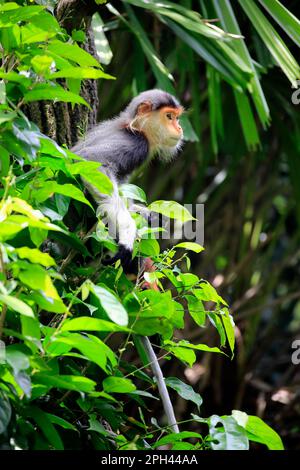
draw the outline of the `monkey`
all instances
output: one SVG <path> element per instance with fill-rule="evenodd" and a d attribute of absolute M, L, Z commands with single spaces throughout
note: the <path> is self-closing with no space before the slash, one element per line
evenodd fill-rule
<path fill-rule="evenodd" d="M 157 156 L 164 162 L 168 162 L 174 158 L 182 147 L 183 137 L 183 131 L 179 121 L 183 108 L 177 99 L 169 93 L 159 89 L 152 89 L 141 93 L 132 99 L 126 108 L 115 118 L 102 122 L 87 132 L 86 136 L 70 150 L 87 160 L 99 162 L 99 169 L 109 177 L 113 184 L 113 190 L 111 195 L 104 195 L 88 182 L 83 180 L 84 184 L 96 203 L 100 212 L 107 215 L 108 225 L 118 234 L 118 253 L 110 262 L 120 259 L 122 264 L 126 265 L 131 261 L 133 248 L 136 237 L 136 225 L 119 193 L 119 184 L 126 182 L 131 174 L 145 162 Z"/>
<path fill-rule="evenodd" d="M 169 162 L 181 150 L 183 139 L 183 131 L 179 121 L 183 108 L 177 99 L 167 92 L 157 89 L 152 89 L 141 93 L 132 100 L 125 109 L 116 117 L 110 120 L 102 122 L 88 132 L 83 140 L 79 141 L 71 150 L 86 160 L 98 162 L 100 171 L 107 175 L 113 183 L 113 190 L 111 195 L 103 195 L 89 182 L 83 180 L 83 182 L 97 204 L 100 213 L 106 214 L 109 226 L 117 229 L 119 250 L 116 256 L 112 258 L 111 263 L 120 258 L 123 266 L 131 262 L 136 232 L 136 225 L 119 193 L 119 185 L 127 181 L 131 174 L 145 162 L 157 156 L 164 162 Z M 175 433 L 179 432 L 173 408 L 160 366 L 148 337 L 141 337 L 140 341 L 158 384 L 159 391 L 170 428 Z M 146 258 L 144 268 L 150 271 L 155 269 L 151 260 Z M 145 283 L 144 287 L 156 289 L 153 285 Z"/>

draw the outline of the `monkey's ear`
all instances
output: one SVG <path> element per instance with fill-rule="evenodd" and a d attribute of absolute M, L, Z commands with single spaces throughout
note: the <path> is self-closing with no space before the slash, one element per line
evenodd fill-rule
<path fill-rule="evenodd" d="M 138 116 L 151 112 L 152 110 L 152 103 L 149 101 L 145 101 L 138 105 L 137 111 L 137 115 L 140 115 Z"/>

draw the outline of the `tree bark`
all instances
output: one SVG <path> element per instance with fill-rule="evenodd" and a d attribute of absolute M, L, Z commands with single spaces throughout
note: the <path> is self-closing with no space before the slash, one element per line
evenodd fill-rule
<path fill-rule="evenodd" d="M 90 109 L 82 105 L 73 105 L 61 102 L 55 103 L 44 101 L 31 103 L 26 106 L 25 112 L 31 120 L 37 124 L 42 132 L 55 140 L 60 145 L 66 144 L 68 147 L 72 147 L 77 141 L 82 133 L 96 124 L 98 105 L 98 93 L 96 80 L 83 80 L 81 88 L 81 96 L 90 104 Z M 96 12 L 99 7 L 94 1 L 88 0 L 60 0 L 56 8 L 56 16 L 61 26 L 71 34 L 73 29 L 81 29 L 85 31 L 86 35 L 86 42 L 82 45 L 83 49 L 95 57 L 97 57 L 93 34 L 91 28 L 91 23 L 92 15 Z M 62 87 L 64 83 L 62 80 Z"/>

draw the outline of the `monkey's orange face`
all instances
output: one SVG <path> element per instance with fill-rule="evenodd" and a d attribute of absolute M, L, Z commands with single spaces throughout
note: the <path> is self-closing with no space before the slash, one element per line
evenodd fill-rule
<path fill-rule="evenodd" d="M 183 109 L 181 108 L 163 107 L 158 111 L 159 115 L 159 119 L 162 127 L 165 131 L 166 143 L 169 142 L 170 145 L 176 145 L 177 142 L 181 140 L 183 136 L 183 132 L 179 120 L 179 118 L 183 111 Z"/>
<path fill-rule="evenodd" d="M 183 107 L 173 107 L 165 106 L 158 110 L 152 110 L 152 104 L 149 102 L 145 102 L 140 105 L 138 109 L 137 116 L 134 123 L 135 128 L 144 133 L 150 145 L 151 150 L 165 149 L 167 148 L 174 149 L 183 137 L 183 132 L 179 122 L 179 118 L 183 111 Z"/>

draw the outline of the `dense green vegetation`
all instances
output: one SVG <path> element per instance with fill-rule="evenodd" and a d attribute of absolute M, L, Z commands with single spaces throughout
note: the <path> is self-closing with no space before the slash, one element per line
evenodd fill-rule
<path fill-rule="evenodd" d="M 244 376 L 251 374 L 251 360 L 260 360 L 257 338 L 274 340 L 269 349 L 276 348 L 276 327 L 294 334 L 299 327 L 297 282 L 298 254 L 297 210 L 299 165 L 297 152 L 300 140 L 296 110 L 290 99 L 290 84 L 296 85 L 300 70 L 285 35 L 284 41 L 274 29 L 279 27 L 299 46 L 300 25 L 297 19 L 277 1 L 240 1 L 233 12 L 229 1 L 150 2 L 131 0 L 96 7 L 104 2 L 96 2 L 92 23 L 98 57 L 86 51 L 87 33 L 84 22 L 71 28 L 57 21 L 56 1 L 0 2 L 0 38 L 2 58 L 0 77 L 0 308 L 0 448 L 43 449 L 144 449 L 168 444 L 171 449 L 249 449 L 249 441 L 273 449 L 283 449 L 280 436 L 257 415 L 263 416 L 258 406 L 243 402 L 247 382 Z M 123 185 L 122 196 L 138 201 L 180 224 L 192 219 L 192 214 L 179 204 L 205 202 L 206 251 L 195 242 L 158 243 L 143 217 L 134 213 L 139 235 L 135 248 L 136 257 L 151 256 L 157 271 L 146 274 L 139 268 L 136 279 L 125 275 L 119 263 L 105 268 L 100 262 L 106 250 L 116 251 L 116 245 L 83 189 L 80 175 L 104 193 L 112 191 L 109 179 L 94 169 L 98 164 L 84 161 L 67 149 L 79 135 L 68 137 L 58 124 L 58 115 L 69 115 L 69 124 L 84 134 L 88 119 L 72 120 L 83 106 L 87 113 L 95 112 L 90 94 L 83 90 L 83 80 L 99 79 L 100 119 L 117 113 L 133 94 L 156 85 L 179 96 L 188 110 L 182 121 L 187 142 L 185 153 L 167 170 L 155 164 L 136 177 L 135 184 Z M 159 394 L 139 337 L 149 335 L 162 365 L 181 432 L 175 435 L 164 420 Z M 201 366 L 216 399 L 200 396 L 196 369 Z M 233 368 L 236 398 L 225 398 Z M 144 282 L 157 282 L 160 290 L 143 290 Z M 286 133 L 281 120 L 285 119 L 292 132 Z M 218 373 L 212 380 L 214 356 Z M 202 18 L 219 19 L 217 24 Z M 273 384 L 276 390 L 283 381 Z"/>

